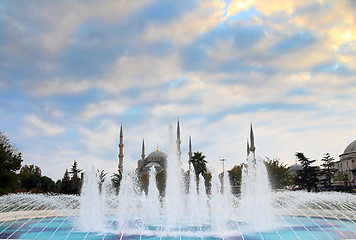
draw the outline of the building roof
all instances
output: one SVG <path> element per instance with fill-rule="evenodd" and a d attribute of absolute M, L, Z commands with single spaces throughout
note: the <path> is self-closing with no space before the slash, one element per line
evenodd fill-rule
<path fill-rule="evenodd" d="M 147 158 L 149 160 L 153 158 L 166 158 L 164 159 L 168 158 L 167 154 L 158 150 L 157 150 L 153 152 L 148 155 Z"/>
<path fill-rule="evenodd" d="M 301 164 L 295 164 L 291 165 L 288 169 L 289 172 L 295 172 L 302 169 L 303 168 Z"/>
<path fill-rule="evenodd" d="M 356 140 L 355 140 L 349 144 L 344 151 L 344 154 L 355 152 L 356 152 Z"/>

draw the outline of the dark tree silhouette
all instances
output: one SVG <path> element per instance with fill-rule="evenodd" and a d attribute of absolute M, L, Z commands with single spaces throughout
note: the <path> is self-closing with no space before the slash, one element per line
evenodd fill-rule
<path fill-rule="evenodd" d="M 318 169 L 316 166 L 312 166 L 310 165 L 316 161 L 317 160 L 310 160 L 309 158 L 305 157 L 303 153 L 298 152 L 295 154 L 298 160 L 301 164 L 302 165 L 302 169 L 297 171 L 297 174 L 295 178 L 295 184 L 299 186 L 299 188 L 304 189 L 306 189 L 309 193 L 313 188 L 315 189 L 317 188 L 318 178 Z"/>
<path fill-rule="evenodd" d="M 71 184 L 71 194 L 80 194 L 82 182 L 82 180 L 79 176 L 79 173 L 83 170 L 78 168 L 78 164 L 75 159 L 71 167 L 71 171 L 69 172 L 71 175 L 71 180 L 70 178 Z"/>
<path fill-rule="evenodd" d="M 191 158 L 189 162 L 190 163 L 193 165 L 195 172 L 195 173 L 197 177 L 201 174 L 207 173 L 207 170 L 206 165 L 207 161 L 205 159 L 205 155 L 202 154 L 202 152 L 194 152 L 192 157 Z"/>
<path fill-rule="evenodd" d="M 41 182 L 40 189 L 42 192 L 58 192 L 57 186 L 56 185 L 54 181 L 50 178 L 46 176 L 42 176 L 41 178 Z"/>
<path fill-rule="evenodd" d="M 329 153 L 326 153 L 324 157 L 321 160 L 323 163 L 320 165 L 324 168 L 321 170 L 321 174 L 325 177 L 324 178 L 322 181 L 323 184 L 325 188 L 330 188 L 331 186 L 331 182 L 334 176 L 337 171 L 334 167 L 335 162 L 333 157 L 331 157 Z"/>
<path fill-rule="evenodd" d="M 32 165 L 25 165 L 21 168 L 19 176 L 21 187 L 27 188 L 25 189 L 28 191 L 36 192 L 40 189 L 41 185 L 41 176 L 42 172 L 40 168 L 38 166 Z"/>
<path fill-rule="evenodd" d="M 113 174 L 111 178 L 112 185 L 116 192 L 116 194 L 118 194 L 120 189 L 120 185 L 122 177 L 122 175 L 119 169 L 118 172 Z"/>
<path fill-rule="evenodd" d="M 69 173 L 67 169 L 66 169 L 65 173 L 61 181 L 60 188 L 60 193 L 67 194 L 71 194 L 72 192 L 72 186 Z"/>
<path fill-rule="evenodd" d="M 15 146 L 11 144 L 9 140 L 1 130 L 0 133 L 0 195 L 6 193 L 11 192 L 17 187 L 18 183 L 18 178 L 16 172 L 21 168 L 22 158 L 21 154 Z"/>

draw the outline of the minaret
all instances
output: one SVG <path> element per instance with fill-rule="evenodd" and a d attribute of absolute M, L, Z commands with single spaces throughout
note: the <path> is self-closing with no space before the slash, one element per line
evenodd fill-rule
<path fill-rule="evenodd" d="M 250 148 L 249 143 L 247 138 L 247 158 L 249 156 L 250 152 Z"/>
<path fill-rule="evenodd" d="M 189 158 L 188 162 L 189 168 L 190 170 L 190 161 L 192 157 L 192 149 L 191 136 L 189 138 L 189 153 L 188 151 Z"/>
<path fill-rule="evenodd" d="M 181 151 L 180 144 L 181 146 L 180 134 L 180 130 L 179 119 L 178 117 L 177 128 L 177 138 L 176 142 L 177 146 L 177 154 L 179 165 L 181 165 Z"/>
<path fill-rule="evenodd" d="M 251 145 L 250 150 L 253 154 L 254 156 L 255 154 L 255 150 L 254 137 L 252 125 L 252 121 L 251 123 L 250 132 L 250 143 Z"/>
<path fill-rule="evenodd" d="M 142 146 L 142 150 L 141 159 L 144 160 L 145 158 L 145 149 L 144 140 L 143 138 Z"/>
<path fill-rule="evenodd" d="M 120 131 L 120 135 L 119 152 L 118 156 L 119 158 L 119 166 L 118 164 L 119 171 L 122 175 L 123 171 L 122 173 L 123 170 L 123 160 L 124 156 L 123 151 L 124 144 L 123 143 L 123 138 L 122 123 L 121 124 Z"/>

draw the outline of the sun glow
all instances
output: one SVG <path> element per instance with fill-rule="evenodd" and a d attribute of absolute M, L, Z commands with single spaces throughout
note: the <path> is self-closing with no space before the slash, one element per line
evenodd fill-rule
<path fill-rule="evenodd" d="M 350 31 L 347 31 L 345 34 L 341 35 L 341 38 L 347 41 L 350 41 L 352 37 L 352 35 Z"/>

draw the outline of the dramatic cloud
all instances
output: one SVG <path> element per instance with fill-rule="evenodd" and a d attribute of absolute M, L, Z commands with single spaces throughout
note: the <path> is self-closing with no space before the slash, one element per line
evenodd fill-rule
<path fill-rule="evenodd" d="M 145 138 L 147 155 L 157 147 L 168 153 L 170 138 L 169 122 L 171 118 L 174 133 L 177 118 L 180 117 L 181 126 L 183 161 L 186 168 L 189 134 L 193 139 L 193 150 L 205 153 L 210 164 L 221 171 L 220 158 L 227 158 L 227 168 L 244 161 L 250 122 L 254 123 L 258 156 L 280 158 L 284 163 L 293 164 L 295 151 L 305 152 L 306 156 L 320 160 L 327 151 L 337 159 L 349 142 L 355 139 L 356 126 L 353 121 L 356 110 L 356 23 L 356 6 L 353 0 L 310 1 L 278 0 L 233 0 L 229 1 L 215 0 L 193 1 L 156 0 L 132 1 L 128 0 L 80 1 L 9 1 L 0 3 L 0 97 L 1 128 L 24 154 L 25 164 L 38 164 L 45 174 L 57 179 L 62 177 L 65 170 L 77 159 L 82 169 L 93 163 L 109 172 L 117 171 L 118 137 L 121 121 L 124 129 L 125 165 L 134 169 L 140 156 L 142 138 Z"/>
<path fill-rule="evenodd" d="M 151 24 L 146 28 L 145 38 L 149 41 L 156 41 L 163 38 L 163 39 L 167 38 L 179 43 L 185 43 L 193 41 L 198 36 L 215 27 L 223 21 L 224 13 L 224 9 L 225 3 L 222 1 L 214 1 L 204 0 L 202 1 L 198 1 L 198 6 L 194 9 L 183 14 L 172 22 L 161 23 L 155 24 Z"/>

